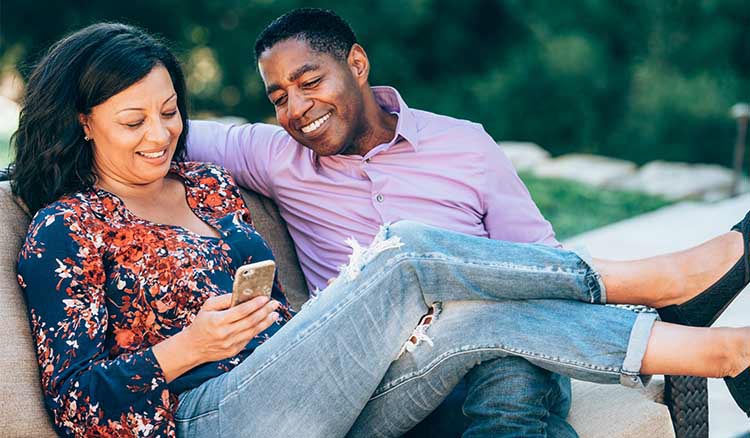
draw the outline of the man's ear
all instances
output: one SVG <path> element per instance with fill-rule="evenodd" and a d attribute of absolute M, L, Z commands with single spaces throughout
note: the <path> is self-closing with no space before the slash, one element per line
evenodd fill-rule
<path fill-rule="evenodd" d="M 79 114 L 78 118 L 83 130 L 86 137 L 90 138 L 92 137 L 91 132 L 91 130 L 89 126 L 89 116 L 84 114 Z"/>
<path fill-rule="evenodd" d="M 364 85 L 368 83 L 370 67 L 369 60 L 363 47 L 355 43 L 350 50 L 347 61 L 351 71 L 357 81 L 360 85 Z"/>

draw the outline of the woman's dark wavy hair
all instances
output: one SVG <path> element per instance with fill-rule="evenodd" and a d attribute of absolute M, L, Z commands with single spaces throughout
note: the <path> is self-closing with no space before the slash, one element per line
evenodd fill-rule
<path fill-rule="evenodd" d="M 64 195 L 76 192 L 93 185 L 96 180 L 93 164 L 93 149 L 84 138 L 84 134 L 78 114 L 89 114 L 92 108 L 142 79 L 157 65 L 163 65 L 169 73 L 177 96 L 177 104 L 183 124 L 183 130 L 178 140 L 174 160 L 183 160 L 188 129 L 187 98 L 184 77 L 178 60 L 164 43 L 137 27 L 116 23 L 99 23 L 84 28 L 56 42 L 34 68 L 28 81 L 18 128 L 11 141 L 15 150 L 15 159 L 11 169 L 11 184 L 13 193 L 24 201 L 33 213 Z"/>

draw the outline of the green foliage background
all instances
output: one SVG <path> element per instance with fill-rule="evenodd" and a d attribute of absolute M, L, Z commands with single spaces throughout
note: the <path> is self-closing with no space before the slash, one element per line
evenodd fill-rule
<path fill-rule="evenodd" d="M 140 25 L 169 39 L 185 63 L 192 92 L 192 107 L 198 111 L 242 116 L 251 120 L 262 120 L 273 116 L 253 61 L 252 48 L 256 34 L 272 19 L 295 6 L 322 6 L 331 8 L 350 21 L 373 64 L 371 83 L 397 86 L 411 106 L 481 122 L 494 138 L 535 141 L 556 154 L 579 151 L 626 158 L 640 163 L 655 159 L 729 164 L 735 128 L 727 109 L 736 102 L 750 99 L 750 11 L 747 0 L 461 0 L 388 0 L 373 2 L 330 1 L 323 3 L 283 0 L 225 0 L 94 2 L 79 0 L 40 1 L 2 0 L 0 19 L 0 65 L 20 65 L 22 73 L 51 43 L 66 33 L 98 20 L 123 21 Z"/>

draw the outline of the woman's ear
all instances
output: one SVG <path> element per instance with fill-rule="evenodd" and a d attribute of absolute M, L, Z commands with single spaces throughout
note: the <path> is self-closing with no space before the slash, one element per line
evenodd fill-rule
<path fill-rule="evenodd" d="M 363 85 L 368 83 L 370 66 L 368 57 L 363 47 L 355 43 L 350 50 L 347 60 L 349 66 L 352 73 L 359 84 Z"/>
<path fill-rule="evenodd" d="M 91 138 L 91 130 L 89 126 L 89 122 L 90 118 L 88 115 L 83 114 L 79 114 L 78 119 L 79 117 L 79 122 L 82 127 L 85 136 L 89 139 Z"/>

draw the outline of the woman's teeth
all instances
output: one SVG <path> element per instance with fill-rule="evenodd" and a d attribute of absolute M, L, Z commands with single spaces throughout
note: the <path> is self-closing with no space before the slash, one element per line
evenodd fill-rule
<path fill-rule="evenodd" d="M 330 118 L 331 112 L 327 113 L 323 116 L 307 125 L 303 126 L 301 129 L 302 132 L 306 134 L 314 131 L 319 128 L 322 124 Z"/>
<path fill-rule="evenodd" d="M 136 153 L 147 158 L 159 158 L 163 156 L 166 152 L 166 150 L 161 150 L 163 151 L 149 153 L 143 152 L 138 152 Z"/>

